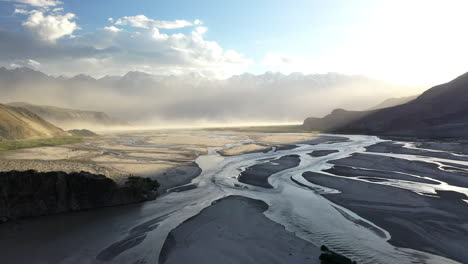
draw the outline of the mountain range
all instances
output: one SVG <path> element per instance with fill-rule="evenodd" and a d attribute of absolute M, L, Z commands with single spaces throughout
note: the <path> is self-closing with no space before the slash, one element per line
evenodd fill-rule
<path fill-rule="evenodd" d="M 108 114 L 123 120 L 131 120 L 136 125 L 162 124 L 169 125 L 176 123 L 187 125 L 192 125 L 197 122 L 237 123 L 242 122 L 298 122 L 311 113 L 322 115 L 339 106 L 354 110 L 368 109 L 378 102 L 399 94 L 414 94 L 419 92 L 419 88 L 397 85 L 361 76 L 332 73 L 322 74 L 303 74 L 299 73 L 285 74 L 270 72 L 258 75 L 246 73 L 222 80 L 210 79 L 196 73 L 181 75 L 156 75 L 135 71 L 131 71 L 122 76 L 106 76 L 97 79 L 87 75 L 78 75 L 71 77 L 55 77 L 27 68 L 18 68 L 14 69 L 0 68 L 0 97 L 3 102 L 27 102 L 37 105 L 52 105 L 63 108 L 80 109 L 91 109 Z"/>
<path fill-rule="evenodd" d="M 468 73 L 466 73 L 447 83 L 433 87 L 423 93 L 415 99 L 404 104 L 386 108 L 368 111 L 349 111 L 341 109 L 336 109 L 330 114 L 322 118 L 307 118 L 302 125 L 304 129 L 330 132 L 383 135 L 402 136 L 435 137 L 453 137 L 468 138 Z"/>

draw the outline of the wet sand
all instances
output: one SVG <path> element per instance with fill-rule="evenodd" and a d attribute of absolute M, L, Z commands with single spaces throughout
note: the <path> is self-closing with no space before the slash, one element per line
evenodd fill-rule
<path fill-rule="evenodd" d="M 462 153 L 468 152 L 468 146 L 466 149 L 458 144 L 448 144 L 442 145 L 441 150 L 433 149 L 423 149 L 411 148 L 405 147 L 405 143 L 389 142 L 382 142 L 366 148 L 368 152 L 385 153 L 393 153 L 409 155 L 415 155 L 447 159 L 453 160 L 468 161 L 468 155 Z M 426 143 L 415 143 L 415 146 L 429 147 L 434 146 L 434 144 Z"/>
<path fill-rule="evenodd" d="M 415 160 L 409 160 L 386 156 L 360 153 L 355 153 L 350 157 L 342 159 L 336 160 L 329 162 L 332 164 L 356 168 L 362 168 L 388 172 L 386 171 L 404 173 L 414 175 L 421 177 L 427 177 L 445 182 L 455 186 L 464 187 L 468 187 L 468 176 L 463 174 L 445 170 L 441 170 L 437 164 Z M 414 177 L 413 181 L 417 181 L 417 177 Z"/>
<path fill-rule="evenodd" d="M 267 188 L 273 188 L 273 186 L 268 182 L 268 178 L 272 175 L 279 172 L 298 166 L 300 162 L 300 157 L 297 155 L 288 155 L 277 159 L 265 162 L 251 166 L 247 168 L 240 174 L 238 178 L 239 182 L 245 183 L 260 187 Z"/>
<path fill-rule="evenodd" d="M 340 152 L 337 150 L 318 150 L 308 153 L 309 156 L 314 157 L 321 157 L 329 155 L 335 153 Z"/>
<path fill-rule="evenodd" d="M 177 144 L 177 139 L 190 132 L 174 131 L 174 138 L 158 131 L 131 134 L 107 135 L 95 140 L 87 141 L 80 145 L 66 146 L 73 157 L 66 161 L 93 164 L 122 173 L 134 169 L 137 173 L 156 176 L 166 186 L 176 185 L 168 193 L 151 202 L 129 206 L 103 209 L 29 220 L 19 224 L 7 223 L 0 228 L 0 247 L 3 259 L 10 263 L 30 263 L 34 261 L 45 263 L 157 263 L 162 244 L 166 243 L 160 260 L 170 263 L 318 263 L 318 249 L 297 236 L 319 245 L 325 243 L 333 249 L 362 263 L 425 263 L 419 260 L 439 260 L 420 252 L 395 248 L 387 243 L 388 231 L 392 233 L 392 244 L 465 260 L 462 246 L 466 240 L 466 211 L 460 211 L 465 198 L 454 192 L 439 192 L 428 198 L 400 188 L 360 181 L 355 176 L 369 169 L 368 178 L 398 180 L 395 175 L 386 177 L 384 170 L 389 170 L 400 176 L 405 175 L 412 179 L 406 172 L 394 172 L 392 167 L 405 171 L 416 168 L 420 172 L 437 174 L 434 167 L 415 163 L 375 159 L 375 153 L 354 160 L 345 158 L 380 140 L 370 136 L 330 137 L 319 138 L 315 135 L 222 133 L 222 134 L 195 131 L 183 144 Z M 297 167 L 277 173 L 270 180 L 276 189 L 256 188 L 239 184 L 236 178 L 241 170 L 264 164 L 267 172 L 258 168 L 251 176 L 262 184 L 269 183 L 270 169 L 281 166 L 279 160 L 293 155 L 289 163 L 301 162 Z M 291 150 L 224 157 L 217 154 L 217 150 L 241 144 L 276 144 L 280 137 L 283 145 L 298 146 Z M 321 174 L 338 155 L 348 162 L 361 164 L 362 169 L 343 164 L 347 170 L 342 173 L 355 178 L 341 178 Z M 310 170 L 316 171 L 309 180 L 324 186 L 347 191 L 342 194 L 325 194 L 326 198 L 336 199 L 336 205 L 318 195 L 324 192 L 323 188 L 309 183 L 301 177 L 302 173 Z M 179 185 L 190 181 L 189 173 L 177 170 L 186 165 L 189 171 L 194 158 L 204 171 L 189 184 Z M 270 209 L 265 203 L 247 198 L 226 198 L 211 206 L 212 201 L 231 194 L 261 199 L 268 202 Z M 313 151 L 340 149 L 339 153 L 318 157 L 307 155 Z M 62 162 L 59 156 L 69 152 L 57 151 L 50 160 L 43 158 L 35 161 Z M 11 160 L 21 161 L 21 155 L 10 155 Z M 447 259 L 426 263 L 452 263 Z M 261 143 L 253 141 L 251 135 L 263 140 Z M 414 181 L 414 186 L 430 184 Z M 303 145 L 296 141 L 308 138 Z M 365 218 L 361 220 L 353 211 Z M 286 232 L 284 226 L 295 233 Z M 282 224 L 272 223 L 269 218 Z"/>
<path fill-rule="evenodd" d="M 394 179 L 415 182 L 433 184 L 440 184 L 440 182 L 420 177 L 410 175 L 399 172 L 378 170 L 374 169 L 365 168 L 365 169 L 346 166 L 335 165 L 331 168 L 324 171 L 332 174 L 347 177 L 357 177 L 362 178 L 366 177 L 366 179 L 378 179 L 384 181 L 387 179 Z"/>
<path fill-rule="evenodd" d="M 468 204 L 461 199 L 468 199 L 465 195 L 454 192 L 445 192 L 439 191 L 437 197 L 432 197 L 420 195 L 408 190 L 390 186 L 331 176 L 314 172 L 306 172 L 302 176 L 312 183 L 341 191 L 341 193 L 333 194 L 322 194 L 329 200 L 352 211 L 376 224 L 389 232 L 392 238 L 389 242 L 395 246 L 414 249 L 427 252 L 457 260 L 463 263 L 468 262 L 468 252 L 465 247 L 468 236 Z"/>
<path fill-rule="evenodd" d="M 202 264 L 219 263 L 271 264 L 276 263 L 302 263 L 306 264 L 320 263 L 319 259 L 320 251 L 317 247 L 310 243 L 297 237 L 284 229 L 284 227 L 268 219 L 263 213 L 268 209 L 268 205 L 261 201 L 239 196 L 230 196 L 217 201 L 212 205 L 206 208 L 199 214 L 189 219 L 170 232 L 163 247 L 160 257 L 160 263 L 174 264 L 185 263 L 198 263 Z"/>

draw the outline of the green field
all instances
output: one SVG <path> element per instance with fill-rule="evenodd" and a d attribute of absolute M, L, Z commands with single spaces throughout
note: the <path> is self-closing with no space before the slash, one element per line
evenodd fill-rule
<path fill-rule="evenodd" d="M 319 133 L 319 131 L 308 131 L 303 129 L 301 125 L 280 125 L 276 126 L 257 126 L 235 127 L 231 127 L 209 128 L 204 130 L 215 131 L 226 131 L 247 132 L 254 132 L 277 133 Z"/>
<path fill-rule="evenodd" d="M 14 140 L 0 141 L 0 151 L 12 150 L 37 147 L 52 146 L 68 144 L 78 143 L 82 141 L 82 137 L 71 136 L 67 137 L 60 137 L 40 139 L 26 140 Z"/>

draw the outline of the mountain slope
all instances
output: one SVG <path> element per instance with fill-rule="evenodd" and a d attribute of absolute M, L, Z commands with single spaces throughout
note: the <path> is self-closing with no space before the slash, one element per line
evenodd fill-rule
<path fill-rule="evenodd" d="M 419 96 L 407 96 L 409 97 L 391 98 L 390 98 L 374 106 L 366 110 L 374 110 L 386 108 L 395 106 L 405 104 L 417 98 Z"/>
<path fill-rule="evenodd" d="M 109 76 L 97 79 L 84 75 L 78 75 L 72 78 L 51 76 L 26 68 L 10 69 L 0 68 L 0 97 L 3 101 L 14 102 L 26 102 L 42 105 L 54 105 L 77 109 L 97 109 L 111 115 L 142 126 L 195 125 L 208 122 L 222 123 L 227 122 L 237 123 L 272 122 L 296 122 L 313 112 L 322 116 L 338 106 L 350 109 L 360 109 L 372 106 L 377 101 L 391 97 L 394 91 L 412 90 L 416 88 L 397 85 L 357 75 L 345 75 L 336 73 L 318 74 L 306 74 L 296 73 L 286 74 L 270 72 L 257 75 L 247 73 L 224 79 L 214 79 L 196 73 L 179 75 L 169 75 L 151 74 L 134 71 L 121 76 Z M 90 126 L 68 126 L 64 129 L 83 128 L 94 130 Z M 50 119 L 52 123 L 60 120 Z"/>
<path fill-rule="evenodd" d="M 411 102 L 402 105 L 371 111 L 362 111 L 358 112 L 346 111 L 336 111 L 326 117 L 318 119 L 314 118 L 309 118 L 305 120 L 303 126 L 305 129 L 335 132 L 386 135 L 409 136 L 436 137 L 459 137 L 468 138 L 468 72 L 448 83 L 436 86 L 428 90 Z M 352 118 L 343 122 L 337 122 L 334 120 L 343 120 L 347 116 Z"/>
<path fill-rule="evenodd" d="M 68 136 L 68 133 L 44 120 L 35 114 L 25 109 L 17 107 L 13 107 L 0 104 L 0 140 L 16 140 L 23 139 L 46 138 L 62 136 Z"/>
<path fill-rule="evenodd" d="M 88 128 L 116 126 L 127 126 L 128 123 L 109 116 L 106 113 L 93 111 L 86 111 L 49 106 L 35 105 L 27 103 L 11 103 L 7 105 L 24 108 L 34 113 L 44 119 L 64 129 Z"/>

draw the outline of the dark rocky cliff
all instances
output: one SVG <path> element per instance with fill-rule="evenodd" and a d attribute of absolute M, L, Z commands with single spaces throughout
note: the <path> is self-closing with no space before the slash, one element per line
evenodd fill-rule
<path fill-rule="evenodd" d="M 27 217 L 45 215 L 103 207 L 127 204 L 145 201 L 156 198 L 157 194 L 155 190 L 159 186 L 157 182 L 146 178 L 131 177 L 124 186 L 117 185 L 113 180 L 101 175 L 97 175 L 85 172 L 74 173 L 54 172 L 41 173 L 32 170 L 19 172 L 20 171 L 0 172 L 0 220 L 4 221 Z"/>

